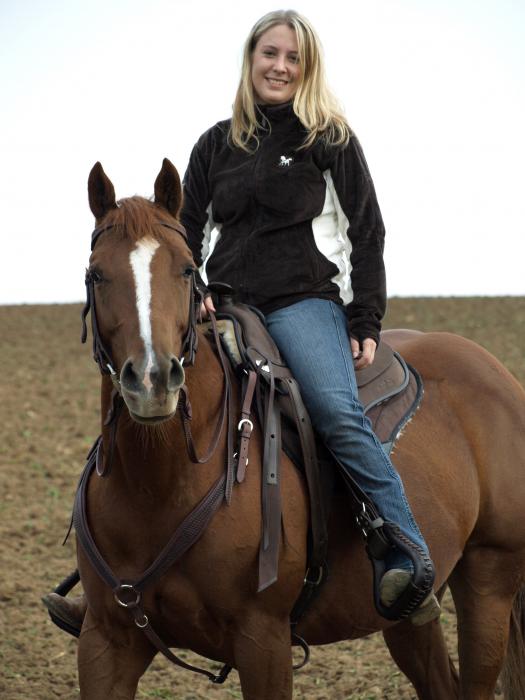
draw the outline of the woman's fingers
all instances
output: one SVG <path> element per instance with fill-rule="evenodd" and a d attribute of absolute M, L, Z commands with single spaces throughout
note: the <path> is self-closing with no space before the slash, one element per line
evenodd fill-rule
<path fill-rule="evenodd" d="M 352 355 L 355 361 L 361 354 L 360 345 L 358 340 L 353 337 L 350 337 L 350 340 Z"/>
<path fill-rule="evenodd" d="M 362 343 L 362 351 L 359 350 L 359 342 L 353 338 L 351 338 L 351 347 L 354 360 L 354 366 L 356 370 L 365 368 L 373 363 L 377 344 L 373 339 L 369 338 L 365 339 Z M 358 354 L 355 354 L 356 350 Z"/>
<path fill-rule="evenodd" d="M 209 314 L 208 311 L 215 312 L 216 310 L 211 296 L 206 296 L 203 300 L 201 307 L 201 312 L 202 318 L 208 318 Z"/>

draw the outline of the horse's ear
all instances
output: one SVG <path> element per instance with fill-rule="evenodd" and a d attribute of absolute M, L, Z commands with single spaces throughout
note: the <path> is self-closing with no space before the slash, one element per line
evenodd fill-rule
<path fill-rule="evenodd" d="M 182 203 L 182 190 L 179 175 L 174 165 L 166 158 L 164 157 L 162 167 L 155 181 L 154 188 L 155 203 L 159 204 L 168 210 L 177 219 Z"/>
<path fill-rule="evenodd" d="M 89 175 L 88 182 L 88 191 L 90 208 L 96 219 L 100 219 L 111 209 L 116 208 L 116 202 L 114 186 L 105 173 L 100 162 L 97 162 L 93 167 Z"/>

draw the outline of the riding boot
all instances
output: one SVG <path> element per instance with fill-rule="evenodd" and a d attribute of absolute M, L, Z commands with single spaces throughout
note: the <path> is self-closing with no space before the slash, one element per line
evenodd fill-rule
<path fill-rule="evenodd" d="M 379 585 L 380 599 L 382 604 L 389 608 L 396 601 L 406 588 L 412 577 L 412 572 L 404 569 L 390 569 L 382 577 Z M 417 626 L 421 626 L 435 619 L 439 618 L 441 612 L 441 608 L 433 589 L 428 595 L 409 617 L 410 621 Z"/>
<path fill-rule="evenodd" d="M 67 626 L 72 628 L 80 633 L 82 625 L 87 608 L 87 602 L 84 594 L 77 596 L 67 597 L 51 592 L 42 597 L 42 601 L 51 615 L 57 618 Z"/>

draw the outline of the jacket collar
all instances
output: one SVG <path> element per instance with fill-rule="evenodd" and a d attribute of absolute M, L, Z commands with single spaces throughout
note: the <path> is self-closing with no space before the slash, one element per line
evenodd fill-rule
<path fill-rule="evenodd" d="M 293 109 L 293 100 L 282 104 L 273 105 L 263 104 L 261 105 L 257 104 L 256 109 L 262 116 L 261 122 L 263 127 L 266 127 L 266 122 L 274 124 L 293 118 L 296 116 Z"/>

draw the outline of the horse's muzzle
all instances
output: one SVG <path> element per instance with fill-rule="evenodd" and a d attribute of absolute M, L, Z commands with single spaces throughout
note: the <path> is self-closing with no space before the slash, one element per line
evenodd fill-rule
<path fill-rule="evenodd" d="M 181 362 L 173 355 L 156 358 L 153 362 L 140 359 L 128 358 L 122 368 L 120 376 L 121 393 L 133 419 L 144 424 L 153 424 L 165 421 L 173 416 L 176 411 L 180 388 L 184 385 L 185 375 Z"/>

